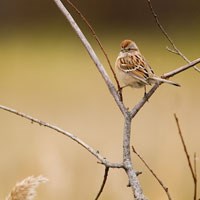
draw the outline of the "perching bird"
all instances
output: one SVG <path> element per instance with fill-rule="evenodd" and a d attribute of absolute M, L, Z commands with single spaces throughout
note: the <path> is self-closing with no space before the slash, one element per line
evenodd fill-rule
<path fill-rule="evenodd" d="M 124 87 L 129 86 L 133 88 L 140 88 L 144 87 L 146 93 L 146 87 L 144 86 L 154 84 L 158 82 L 168 83 L 169 84 L 177 86 L 181 86 L 180 85 L 176 83 L 169 80 L 164 79 L 160 77 L 156 76 L 154 72 L 148 63 L 145 59 L 140 52 L 139 48 L 137 47 L 136 43 L 131 40 L 125 40 L 121 42 L 121 49 L 119 54 L 116 60 L 115 67 L 117 77 L 126 85 L 122 87 Z"/>

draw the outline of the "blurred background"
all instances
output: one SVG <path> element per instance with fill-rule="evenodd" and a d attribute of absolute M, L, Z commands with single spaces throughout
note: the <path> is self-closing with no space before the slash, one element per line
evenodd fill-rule
<path fill-rule="evenodd" d="M 53 124 L 78 136 L 112 162 L 122 162 L 122 142 L 123 118 L 100 75 L 77 37 L 53 1 L 25 0 L 12 1 L 0 0 L 0 78 L 1 104 L 10 107 L 44 121 Z M 85 150 L 68 138 L 62 135 L 4 111 L 0 109 L 0 130 L 1 134 L 0 145 L 0 186 L 1 190 L 0 198 L 4 199 L 15 183 L 28 176 L 42 174 L 51 180 L 46 184 L 39 187 L 38 199 L 77 199 L 94 199 L 99 189 L 103 179 L 104 167 L 98 164 L 96 159 Z M 192 160 L 194 151 L 199 157 L 200 147 L 199 143 L 200 99 L 200 94 L 199 90 L 200 76 L 193 68 L 172 78 L 176 82 L 180 83 L 183 87 L 179 88 L 168 85 L 162 85 L 134 119 L 132 127 L 132 144 L 149 164 L 154 171 L 166 185 L 174 199 L 192 199 L 193 193 L 193 182 L 178 134 L 173 114 L 176 113 L 179 118 L 183 134 Z M 103 0 L 99 1 L 87 0 L 82 1 L 74 0 L 73 2 L 86 17 L 96 31 L 113 65 L 118 54 L 120 41 L 126 38 L 134 39 L 158 76 L 185 64 L 181 58 L 169 52 L 165 48 L 169 44 L 159 30 L 150 12 L 146 1 L 124 0 L 125 1 Z M 200 15 L 199 11 L 200 1 L 194 0 L 187 1 L 179 0 L 170 0 L 166 1 L 152 0 L 153 5 L 159 16 L 161 22 L 182 52 L 191 60 L 200 57 L 199 47 L 200 43 Z M 101 199 L 108 200 L 133 199 L 131 189 L 126 187 L 128 180 L 123 170 L 110 170 L 110 174 Z M 160 186 L 136 156 L 132 155 L 135 169 L 143 172 L 140 179 L 144 192 L 150 199 L 158 200 L 168 199 Z M 113 77 L 106 61 L 94 39 L 77 14 L 63 1 L 81 27 L 97 53 L 113 81 Z M 124 92 L 124 101 L 127 107 L 131 108 L 143 97 L 143 90 L 126 88 Z M 199 160 L 197 160 L 197 170 L 200 174 Z"/>

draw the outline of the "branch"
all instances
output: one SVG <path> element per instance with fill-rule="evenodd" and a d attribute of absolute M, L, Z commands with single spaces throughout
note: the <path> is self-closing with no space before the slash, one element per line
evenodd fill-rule
<path fill-rule="evenodd" d="M 109 169 L 109 167 L 105 167 L 104 178 L 100 189 L 95 199 L 95 200 L 99 200 L 98 199 L 100 196 L 104 188 L 105 184 L 107 180 Z"/>
<path fill-rule="evenodd" d="M 194 200 L 198 199 L 197 198 L 197 190 L 198 186 L 197 188 L 198 183 L 197 185 L 198 181 L 197 176 L 197 171 L 196 167 L 197 163 L 196 164 L 197 156 L 195 152 L 194 155 L 194 172 L 196 183 L 195 181 L 194 194 Z"/>
<path fill-rule="evenodd" d="M 147 200 L 147 199 L 144 195 L 140 184 L 137 176 L 137 172 L 133 169 L 131 157 L 130 146 L 131 128 L 131 121 L 132 119 L 130 115 L 128 115 L 126 116 L 125 117 L 124 131 L 123 140 L 123 160 L 124 168 L 128 176 L 129 180 L 129 186 L 131 186 L 132 190 L 136 200 Z"/>
<path fill-rule="evenodd" d="M 115 163 L 111 163 L 106 160 L 106 158 L 99 154 L 99 151 L 94 149 L 80 139 L 76 136 L 54 125 L 52 125 L 43 121 L 42 121 L 24 113 L 20 112 L 17 111 L 8 107 L 1 105 L 0 104 L 0 109 L 4 110 L 19 116 L 28 120 L 32 122 L 36 123 L 40 125 L 56 131 L 57 132 L 62 134 L 73 140 L 83 147 L 84 148 L 99 160 L 101 164 L 103 164 L 108 167 L 113 168 L 123 168 L 123 165 L 121 164 Z"/>
<path fill-rule="evenodd" d="M 125 145 L 123 159 L 124 157 L 123 164 L 125 170 L 129 178 L 129 179 L 133 193 L 136 199 L 137 200 L 146 200 L 146 199 L 142 191 L 139 181 L 137 177 L 137 174 L 133 168 L 132 165 L 130 153 L 130 133 L 131 119 L 128 111 L 125 107 L 123 103 L 120 99 L 120 97 L 110 79 L 103 66 L 100 62 L 94 51 L 82 32 L 68 11 L 64 6 L 60 0 L 54 0 L 54 1 L 60 10 L 64 15 L 69 22 L 76 33 L 82 42 L 89 54 L 91 58 L 94 62 L 102 76 L 110 91 L 118 106 L 123 114 L 125 118 L 124 140 L 123 144 Z"/>
<path fill-rule="evenodd" d="M 109 90 L 118 106 L 124 116 L 127 110 L 121 100 L 120 97 L 107 73 L 104 68 L 90 44 L 80 29 L 77 24 L 74 20 L 71 15 L 68 11 L 64 6 L 60 0 L 54 0 L 54 1 L 60 10 L 66 18 L 81 41 L 86 49 L 91 58 L 95 64 L 98 70 L 102 76 Z"/>
<path fill-rule="evenodd" d="M 140 110 L 148 100 L 154 93 L 162 83 L 158 83 L 156 84 L 155 84 L 145 96 L 146 97 L 143 97 L 140 102 L 139 100 L 139 103 L 134 106 L 134 107 L 130 112 L 131 118 L 133 118 Z M 174 76 L 175 75 L 176 75 L 190 68 L 199 63 L 200 63 L 200 58 L 197 59 L 191 62 L 190 63 L 180 67 L 170 72 L 166 73 L 162 76 L 162 78 L 166 78 L 167 79 Z"/>
<path fill-rule="evenodd" d="M 156 23 L 163 34 L 172 46 L 174 50 L 170 49 L 167 46 L 167 50 L 169 50 L 169 51 L 178 55 L 182 57 L 186 62 L 190 63 L 191 61 L 178 49 L 173 41 L 164 28 L 160 22 L 158 16 L 155 11 L 152 5 L 151 0 L 147 0 L 150 10 L 154 18 Z M 200 69 L 198 67 L 194 66 L 194 69 L 199 72 L 200 72 Z"/>
<path fill-rule="evenodd" d="M 151 173 L 159 183 L 166 193 L 168 197 L 169 200 L 173 200 L 172 199 L 169 192 L 168 188 L 166 186 L 165 187 L 163 183 L 154 172 L 149 166 L 146 162 L 140 155 L 140 154 L 136 152 L 135 148 L 132 146 L 132 149 L 133 151 L 139 158 Z"/>
<path fill-rule="evenodd" d="M 94 37 L 100 47 L 100 48 L 102 51 L 107 61 L 114 78 L 116 82 L 118 89 L 121 100 L 122 102 L 123 100 L 122 94 L 121 90 L 121 87 L 116 75 L 116 74 L 111 64 L 110 59 L 109 59 L 107 54 L 97 35 L 92 27 L 88 21 L 85 17 L 80 11 L 70 0 L 66 0 L 69 5 L 74 9 L 81 18 L 85 24 L 86 24 Z"/>
<path fill-rule="evenodd" d="M 196 200 L 197 196 L 197 182 L 195 169 L 196 167 L 193 169 L 189 154 L 187 148 L 187 147 L 184 140 L 182 132 L 180 126 L 178 118 L 175 113 L 174 116 L 177 126 L 179 135 L 181 139 L 181 140 L 184 150 L 186 156 L 190 171 L 191 171 L 192 176 L 194 184 L 194 200 Z"/>
<path fill-rule="evenodd" d="M 130 112 L 131 118 L 134 118 L 135 116 L 140 110 L 144 105 L 147 101 L 148 103 L 149 98 L 153 95 L 156 90 L 157 90 L 161 83 L 157 83 L 159 84 L 156 84 L 151 88 L 149 92 L 145 94 L 145 95 L 134 107 Z"/>
<path fill-rule="evenodd" d="M 182 72 L 194 66 L 199 63 L 200 63 L 200 58 L 197 58 L 197 59 L 190 62 L 190 63 L 180 67 L 172 71 L 167 73 L 162 76 L 164 78 L 169 78 Z"/>

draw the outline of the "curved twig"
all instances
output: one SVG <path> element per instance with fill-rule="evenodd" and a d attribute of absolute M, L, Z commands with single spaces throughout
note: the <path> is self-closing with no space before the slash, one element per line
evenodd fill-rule
<path fill-rule="evenodd" d="M 76 142 L 84 148 L 99 160 L 101 164 L 103 164 L 108 167 L 113 168 L 123 168 L 123 165 L 121 164 L 115 163 L 111 163 L 106 160 L 106 158 L 101 155 L 98 150 L 96 150 L 91 147 L 83 141 L 76 136 L 54 125 L 52 125 L 46 122 L 42 121 L 24 113 L 20 112 L 17 111 L 8 107 L 1 105 L 0 104 L 0 109 L 4 110 L 19 116 L 28 120 L 32 122 L 33 124 L 33 122 L 45 127 L 49 128 L 58 132 L 68 137 Z"/>
<path fill-rule="evenodd" d="M 96 200 L 98 200 L 105 186 L 107 180 L 109 169 L 109 167 L 105 167 L 104 178 L 100 189 L 95 199 Z"/>
<path fill-rule="evenodd" d="M 178 55 L 182 57 L 185 61 L 189 63 L 191 62 L 177 47 L 173 41 L 164 28 L 160 22 L 158 16 L 155 11 L 152 5 L 151 0 L 147 0 L 150 10 L 154 18 L 156 23 L 163 34 L 172 46 L 173 48 L 173 50 L 168 47 L 167 46 L 167 50 L 169 50 L 169 51 Z M 196 71 L 200 72 L 200 69 L 196 66 L 194 66 L 194 68 Z"/>

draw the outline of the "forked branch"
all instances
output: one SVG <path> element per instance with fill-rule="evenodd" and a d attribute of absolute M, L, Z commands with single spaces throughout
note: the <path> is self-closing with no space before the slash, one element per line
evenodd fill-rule
<path fill-rule="evenodd" d="M 88 41 L 85 36 L 82 32 L 77 24 L 69 12 L 64 6 L 60 0 L 54 0 L 54 1 L 60 10 L 66 18 L 81 41 L 86 49 L 91 58 L 95 64 L 98 70 L 102 76 L 109 90 L 118 106 L 124 116 L 127 110 L 123 103 L 122 102 L 120 97 L 112 82 L 104 68 L 96 54 Z"/>
<path fill-rule="evenodd" d="M 144 195 L 137 176 L 137 172 L 134 170 L 133 165 L 131 158 L 130 146 L 131 130 L 131 123 L 133 118 L 158 88 L 161 83 L 155 84 L 143 99 L 130 111 L 126 108 L 122 100 L 110 78 L 90 44 L 67 9 L 64 6 L 60 0 L 54 0 L 59 9 L 64 15 L 68 21 L 71 25 L 73 29 L 80 39 L 97 68 L 104 80 L 109 90 L 120 110 L 124 116 L 124 125 L 123 148 L 123 163 L 111 163 L 104 158 L 98 151 L 94 149 L 74 135 L 60 128 L 37 119 L 23 113 L 17 111 L 13 109 L 0 105 L 0 109 L 2 109 L 15 114 L 24 118 L 30 121 L 49 128 L 58 132 L 70 138 L 76 142 L 98 159 L 101 164 L 105 165 L 105 173 L 103 182 L 100 190 L 96 198 L 97 200 L 100 195 L 105 185 L 107 179 L 108 173 L 109 168 L 121 168 L 125 169 L 129 179 L 130 185 L 132 189 L 134 196 L 136 200 L 146 200 L 146 197 Z M 187 65 L 181 67 L 177 69 L 163 75 L 163 78 L 169 78 L 191 67 L 200 62 L 200 58 L 192 62 Z M 73 7 L 79 14 L 88 26 L 92 32 L 103 51 L 105 56 L 107 56 L 99 40 L 94 31 L 87 21 L 77 8 Z M 71 1 L 67 0 L 69 4 Z M 152 5 L 151 4 L 150 0 L 147 1 Z M 154 17 L 158 20 L 157 16 Z M 75 6 L 72 3 L 71 6 Z M 151 7 L 153 13 L 155 13 Z M 114 75 L 115 75 L 114 71 L 112 70 Z M 196 172 L 194 169 L 194 175 Z M 156 23 L 160 24 L 159 21 Z"/>
<path fill-rule="evenodd" d="M 154 93 L 158 88 L 161 83 L 157 83 L 159 84 L 155 84 L 145 96 L 145 97 L 138 102 L 130 112 L 132 118 L 138 113 L 143 106 Z M 162 78 L 166 78 L 167 79 L 180 73 L 194 66 L 199 63 L 200 63 L 200 58 L 197 59 L 191 62 L 190 63 L 180 67 L 170 72 L 166 73 L 162 76 Z"/>
<path fill-rule="evenodd" d="M 174 49 L 169 49 L 171 48 L 167 47 L 167 51 L 168 49 L 169 51 L 178 55 L 182 57 L 185 61 L 189 63 L 191 62 L 177 47 L 169 35 L 160 22 L 160 21 L 157 14 L 156 13 L 151 2 L 151 0 L 147 0 L 150 10 L 154 18 L 156 23 L 163 34 L 169 42 L 173 48 Z M 199 72 L 200 72 L 200 69 L 196 66 L 194 66 L 194 69 Z"/>

